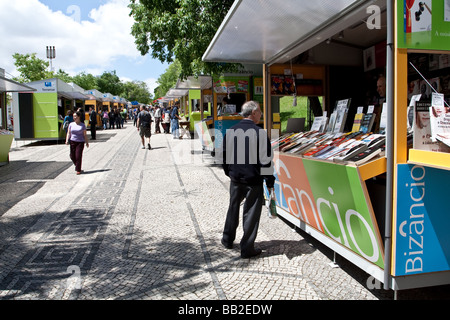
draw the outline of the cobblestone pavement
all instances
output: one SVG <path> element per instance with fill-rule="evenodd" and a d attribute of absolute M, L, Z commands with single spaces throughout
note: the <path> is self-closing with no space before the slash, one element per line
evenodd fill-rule
<path fill-rule="evenodd" d="M 327 248 L 281 219 L 270 219 L 263 214 L 257 242 L 264 252 L 258 259 L 240 259 L 238 244 L 230 251 L 222 247 L 220 241 L 228 200 L 228 179 L 219 168 L 202 155 L 199 140 L 173 140 L 171 135 L 159 134 L 152 137 L 152 150 L 142 150 L 136 129 L 129 123 L 122 129 L 98 131 L 97 138 L 84 153 L 83 164 L 84 174 L 77 176 L 68 155 L 68 145 L 42 142 L 27 144 L 13 142 L 9 164 L 0 168 L 0 299 L 77 300 L 144 300 L 376 300 L 393 299 L 393 291 L 369 290 L 367 284 L 368 275 L 338 256 L 337 261 L 339 268 L 329 267 L 334 254 Z M 448 286 L 401 291 L 398 299 L 446 299 L 450 297 Z"/>

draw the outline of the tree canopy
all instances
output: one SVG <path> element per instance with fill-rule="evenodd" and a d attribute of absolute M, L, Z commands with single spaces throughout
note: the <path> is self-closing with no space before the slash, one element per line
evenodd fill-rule
<path fill-rule="evenodd" d="M 131 15 L 135 21 L 131 31 L 138 49 L 143 56 L 151 52 L 152 57 L 158 59 L 162 62 L 172 63 L 176 58 L 180 64 L 181 68 L 179 77 L 183 79 L 189 76 L 195 76 L 203 74 L 220 74 L 237 70 L 240 65 L 232 64 L 206 63 L 202 61 L 202 57 L 234 1 L 228 0 L 130 0 Z"/>

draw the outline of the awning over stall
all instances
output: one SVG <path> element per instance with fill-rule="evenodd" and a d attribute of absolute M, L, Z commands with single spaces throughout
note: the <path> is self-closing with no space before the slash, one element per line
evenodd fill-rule
<path fill-rule="evenodd" d="M 2 76 L 0 76 L 0 92 L 23 92 L 36 91 L 36 89 L 23 84 L 21 84 L 12 80 L 6 78 Z"/>
<path fill-rule="evenodd" d="M 203 75 L 205 76 L 199 76 L 197 77 L 191 76 L 186 79 L 182 80 L 179 79 L 177 82 L 176 89 L 200 90 L 209 89 L 212 87 L 212 78 L 211 76 L 207 76 Z"/>
<path fill-rule="evenodd" d="M 167 93 L 165 97 L 168 98 L 180 98 L 186 96 L 188 94 L 188 90 L 186 89 L 170 89 Z"/>
<path fill-rule="evenodd" d="M 296 56 L 336 35 L 340 31 L 362 23 L 370 16 L 370 6 L 375 5 L 382 10 L 386 7 L 386 0 L 319 0 L 315 1 L 303 0 L 263 1 L 255 0 L 236 0 L 227 15 L 205 53 L 202 60 L 209 62 L 233 62 L 266 64 L 285 63 Z"/>
<path fill-rule="evenodd" d="M 57 93 L 70 100 L 87 100 L 90 98 L 84 94 L 80 92 L 74 91 L 62 91 Z"/>

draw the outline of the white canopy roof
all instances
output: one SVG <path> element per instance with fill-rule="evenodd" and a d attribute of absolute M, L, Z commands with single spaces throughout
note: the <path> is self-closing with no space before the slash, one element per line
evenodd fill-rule
<path fill-rule="evenodd" d="M 193 90 L 196 89 L 210 89 L 212 86 L 212 78 L 211 76 L 207 76 L 203 75 L 205 76 L 199 76 L 197 77 L 191 76 L 184 80 L 178 80 L 177 83 L 176 88 L 179 89 L 189 89 Z"/>
<path fill-rule="evenodd" d="M 184 96 L 188 94 L 188 90 L 186 89 L 175 89 L 173 88 L 168 91 L 165 97 L 168 98 L 179 98 Z"/>
<path fill-rule="evenodd" d="M 36 89 L 28 86 L 6 78 L 2 76 L 0 76 L 0 92 L 23 92 L 36 91 Z"/>
<path fill-rule="evenodd" d="M 356 23 L 360 23 L 369 17 L 367 10 L 370 5 L 375 4 L 383 8 L 387 5 L 385 0 L 270 0 L 236 0 L 221 25 L 215 36 L 203 56 L 203 60 L 209 62 L 233 62 L 267 64 L 284 63 L 333 36 L 340 31 L 350 27 Z"/>

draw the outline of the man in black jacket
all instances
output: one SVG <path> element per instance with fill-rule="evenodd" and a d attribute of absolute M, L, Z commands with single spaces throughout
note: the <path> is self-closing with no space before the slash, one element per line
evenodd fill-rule
<path fill-rule="evenodd" d="M 265 130 L 257 126 L 261 118 L 261 110 L 259 104 L 254 101 L 248 101 L 242 107 L 242 115 L 245 119 L 227 131 L 223 141 L 223 168 L 226 175 L 230 177 L 230 201 L 221 243 L 227 248 L 232 248 L 239 222 L 239 213 L 241 201 L 245 199 L 243 210 L 243 225 L 244 233 L 240 243 L 241 258 L 249 258 L 261 254 L 261 249 L 255 249 L 254 244 L 258 230 L 262 207 L 264 203 L 263 181 L 270 190 L 274 187 L 274 181 L 272 161 L 272 151 L 270 141 Z"/>
<path fill-rule="evenodd" d="M 91 140 L 96 140 L 96 132 L 97 118 L 97 114 L 92 106 L 90 106 L 89 119 L 91 135 Z"/>

